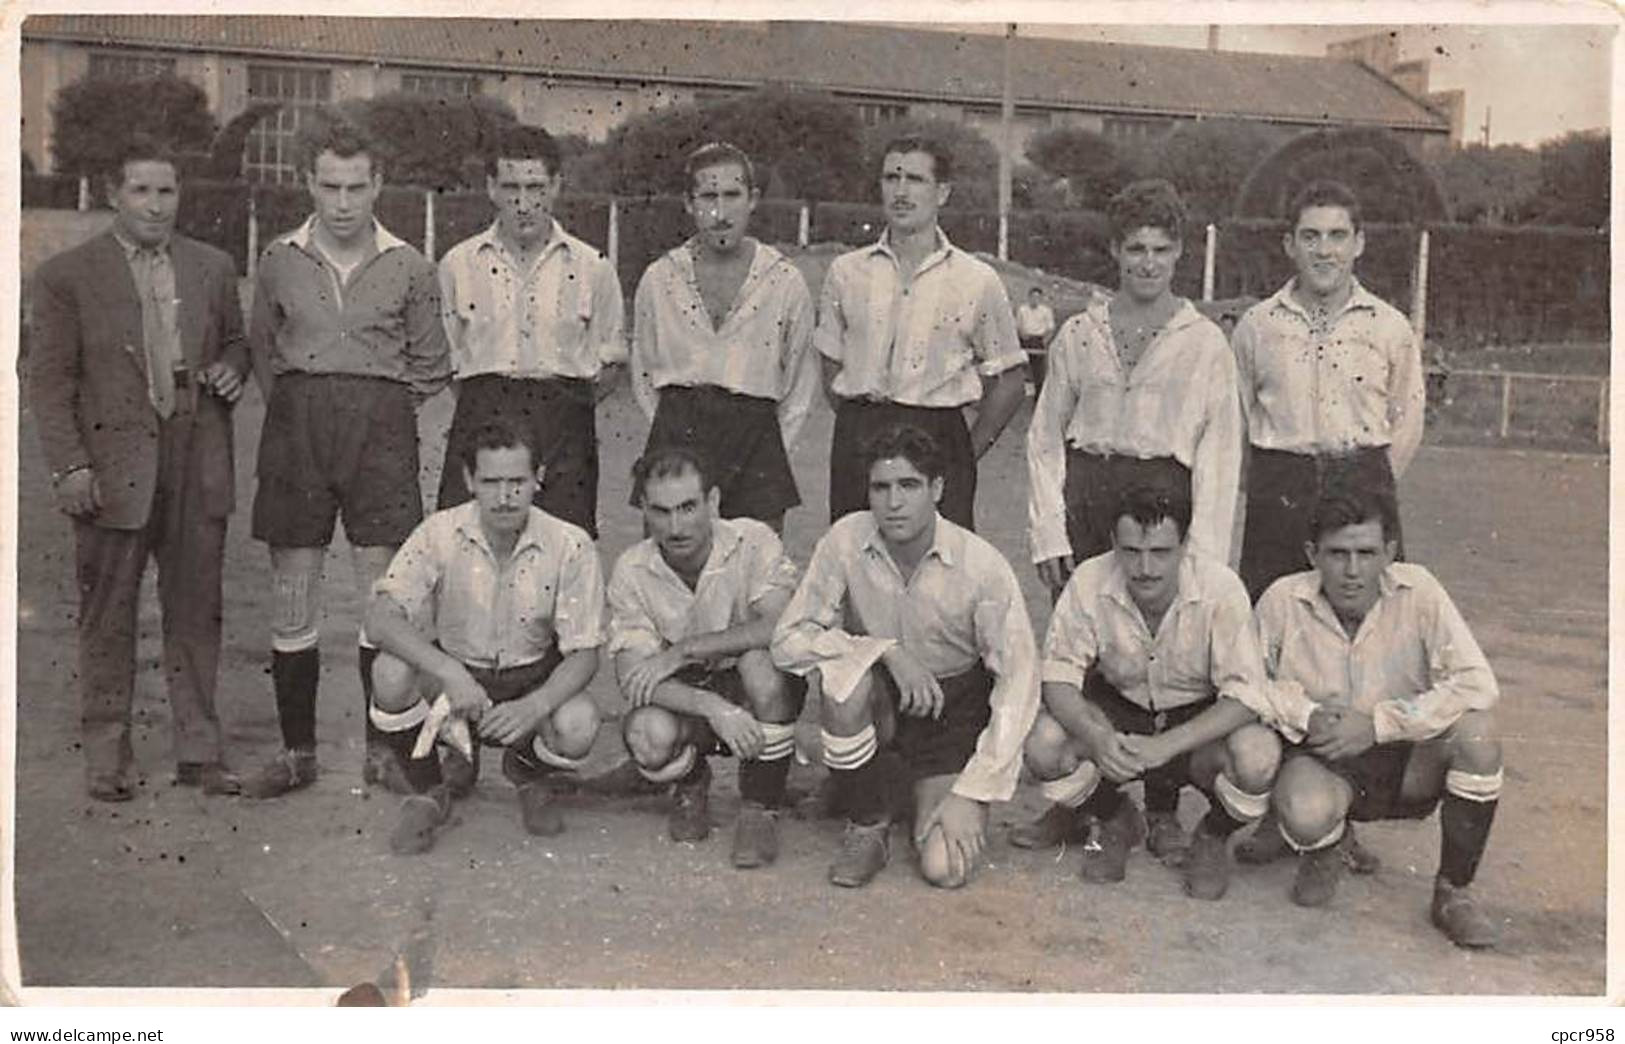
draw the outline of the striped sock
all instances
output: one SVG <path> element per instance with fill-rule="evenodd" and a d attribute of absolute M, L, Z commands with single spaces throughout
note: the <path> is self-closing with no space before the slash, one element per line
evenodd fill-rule
<path fill-rule="evenodd" d="M 742 760 L 738 767 L 738 782 L 741 798 L 770 808 L 781 807 L 784 801 L 785 788 L 794 750 L 794 729 L 791 724 L 765 723 L 761 724 L 764 735 L 764 746 L 757 758 Z"/>
<path fill-rule="evenodd" d="M 429 704 L 421 698 L 403 711 L 390 712 L 374 705 L 369 710 L 369 722 L 376 730 L 379 743 L 393 752 L 399 761 L 409 784 L 419 793 L 424 793 L 442 781 L 438 758 L 432 748 L 429 754 L 421 758 L 413 758 L 413 752 L 419 731 L 429 712 Z"/>
<path fill-rule="evenodd" d="M 1040 785 L 1040 793 L 1052 803 L 1071 809 L 1078 809 L 1091 797 L 1100 781 L 1100 774 L 1094 762 L 1085 760 L 1071 773 L 1058 779 L 1045 781 Z"/>

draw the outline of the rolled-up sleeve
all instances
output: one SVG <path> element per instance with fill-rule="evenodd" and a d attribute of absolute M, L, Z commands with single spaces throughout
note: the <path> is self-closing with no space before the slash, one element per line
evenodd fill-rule
<path fill-rule="evenodd" d="M 1234 359 L 1215 327 L 1214 336 L 1220 339 L 1208 356 L 1211 361 L 1205 378 L 1205 423 L 1194 451 L 1192 465 L 1192 519 L 1190 527 L 1190 548 L 1216 562 L 1231 564 L 1231 547 L 1241 468 L 1243 428 L 1237 385 L 1237 372 Z"/>
<path fill-rule="evenodd" d="M 591 313 L 588 323 L 587 335 L 589 347 L 604 367 L 627 362 L 628 350 L 625 334 L 625 310 L 623 294 L 616 271 L 604 257 L 594 255 L 589 262 L 591 273 Z"/>
<path fill-rule="evenodd" d="M 1391 387 L 1388 408 L 1390 431 L 1390 462 L 1396 479 L 1402 476 L 1417 452 L 1422 441 L 1426 407 L 1426 387 L 1418 338 L 1408 326 L 1396 322 L 1389 344 Z"/>
<path fill-rule="evenodd" d="M 866 671 L 894 644 L 894 640 L 852 634 L 837 626 L 842 617 L 848 588 L 833 535 L 827 533 L 817 546 L 801 583 L 780 617 L 771 646 L 772 659 L 777 667 L 803 677 L 815 669 L 821 672 L 824 696 L 843 703 Z"/>
<path fill-rule="evenodd" d="M 1283 587 L 1276 585 L 1267 590 L 1260 599 L 1254 612 L 1259 642 L 1259 648 L 1264 660 L 1265 684 L 1262 694 L 1269 711 L 1261 716 L 1288 740 L 1299 743 L 1307 733 L 1309 720 L 1317 705 L 1298 681 L 1280 677 L 1279 670 L 1292 595 Z"/>
<path fill-rule="evenodd" d="M 1430 688 L 1418 694 L 1381 700 L 1372 709 L 1375 736 L 1379 743 L 1402 741 L 1418 742 L 1438 736 L 1469 710 L 1488 710 L 1499 701 L 1498 685 L 1482 651 L 1448 594 L 1433 580 L 1417 590 L 1427 601 L 1419 623 L 1428 661 Z"/>
<path fill-rule="evenodd" d="M 601 646 L 605 640 L 606 599 L 601 565 L 594 544 L 582 537 L 572 542 L 566 551 L 560 566 L 559 583 L 554 626 L 560 653 L 565 654 Z"/>
<path fill-rule="evenodd" d="M 788 291 L 783 316 L 781 371 L 783 384 L 777 412 L 783 440 L 786 447 L 793 447 L 811 409 L 820 381 L 820 366 L 812 346 L 815 328 L 815 320 L 811 298 L 804 281 L 797 272 Z"/>
<path fill-rule="evenodd" d="M 812 344 L 819 354 L 833 361 L 839 362 L 843 360 L 845 352 L 846 319 L 842 303 L 845 266 L 842 258 L 837 258 L 830 266 L 821 287 L 817 318 Z"/>
<path fill-rule="evenodd" d="M 1063 592 L 1051 616 L 1044 644 L 1041 680 L 1046 683 L 1059 683 L 1081 688 L 1085 677 L 1099 655 L 1099 637 L 1095 619 L 1087 603 L 1083 584 L 1078 581 L 1083 572 L 1075 572 Z"/>
<path fill-rule="evenodd" d="M 1071 358 L 1080 326 L 1070 320 L 1055 339 L 1049 351 L 1047 376 L 1037 400 L 1027 433 L 1026 454 L 1029 474 L 1028 511 L 1030 554 L 1035 564 L 1072 553 L 1065 522 L 1064 486 L 1066 461 L 1065 432 L 1076 404 L 1077 392 L 1073 382 Z"/>
<path fill-rule="evenodd" d="M 1270 700 L 1263 656 L 1252 610 L 1245 587 L 1237 576 L 1226 571 L 1221 590 L 1214 592 L 1214 607 L 1210 630 L 1211 682 L 1219 696 L 1232 699 L 1251 710 L 1266 724 L 1274 724 L 1276 709 Z"/>
<path fill-rule="evenodd" d="M 623 652 L 630 652 L 640 657 L 651 655 L 659 651 L 664 644 L 655 621 L 649 612 L 632 575 L 635 567 L 624 554 L 613 569 L 608 589 L 610 620 L 606 652 L 613 655 Z"/>
<path fill-rule="evenodd" d="M 976 636 L 983 662 L 996 680 L 990 697 L 991 719 L 978 738 L 975 750 L 952 786 L 952 792 L 968 799 L 984 802 L 1009 800 L 1014 794 L 1021 770 L 1023 744 L 1035 721 L 1040 697 L 1036 646 L 1022 594 L 1008 566 L 1000 560 L 998 571 L 983 581 L 987 589 L 978 599 L 974 611 Z"/>
<path fill-rule="evenodd" d="M 436 520 L 432 517 L 418 526 L 396 552 L 384 574 L 373 584 L 373 597 L 386 596 L 400 606 L 413 621 L 421 619 L 439 584 L 445 568 L 445 548 L 437 536 Z"/>
<path fill-rule="evenodd" d="M 1026 353 L 1021 347 L 1008 297 L 1002 281 L 990 268 L 981 284 L 977 299 L 977 309 L 972 348 L 977 361 L 978 372 L 984 377 L 994 377 L 1016 367 L 1027 365 Z"/>

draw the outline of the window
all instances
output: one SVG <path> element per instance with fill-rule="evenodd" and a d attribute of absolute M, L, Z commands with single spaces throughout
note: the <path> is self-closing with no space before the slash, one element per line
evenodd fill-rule
<path fill-rule="evenodd" d="M 1115 143 L 1134 143 L 1147 141 L 1158 137 L 1171 128 L 1173 121 L 1167 118 L 1143 117 L 1109 117 L 1104 118 L 1102 130 L 1104 136 Z"/>
<path fill-rule="evenodd" d="M 406 93 L 444 97 L 475 97 L 481 93 L 480 77 L 474 75 L 431 73 L 403 73 L 401 77 L 401 90 Z"/>
<path fill-rule="evenodd" d="M 93 52 L 89 57 L 89 76 L 94 79 L 125 81 L 165 75 L 175 75 L 176 59 L 153 55 L 112 52 Z"/>
<path fill-rule="evenodd" d="M 908 114 L 908 106 L 901 104 L 873 103 L 856 103 L 854 107 L 861 123 L 865 126 L 876 126 L 905 119 Z"/>
<path fill-rule="evenodd" d="M 283 107 L 259 121 L 249 135 L 245 150 L 244 171 L 249 180 L 278 183 L 297 182 L 297 159 L 294 148 L 295 134 L 310 111 L 331 99 L 331 71 L 327 69 L 295 66 L 249 65 L 248 70 L 248 99 L 250 104 L 262 102 L 283 102 Z"/>

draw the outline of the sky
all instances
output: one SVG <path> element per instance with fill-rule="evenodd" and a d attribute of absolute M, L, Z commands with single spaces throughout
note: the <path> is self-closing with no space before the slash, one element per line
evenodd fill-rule
<path fill-rule="evenodd" d="M 1398 34 L 1400 59 L 1429 58 L 1430 90 L 1464 89 L 1466 93 L 1466 141 L 1482 142 L 1487 115 L 1489 144 L 1535 144 L 1570 131 L 1606 128 L 1610 122 L 1611 61 L 1614 45 L 1614 29 L 1600 25 L 1504 24 L 1398 25 L 1220 25 L 1220 49 L 1322 55 L 1327 43 L 1387 30 Z M 1019 34 L 1196 48 L 1208 45 L 1207 25 L 1077 25 L 1018 23 Z M 963 24 L 953 28 L 998 31 L 995 26 Z"/>

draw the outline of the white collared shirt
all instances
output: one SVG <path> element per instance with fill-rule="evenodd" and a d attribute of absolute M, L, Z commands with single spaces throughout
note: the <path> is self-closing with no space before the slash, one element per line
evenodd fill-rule
<path fill-rule="evenodd" d="M 1300 740 L 1307 731 L 1310 715 L 1317 706 L 1349 708 L 1371 715 L 1377 742 L 1422 741 L 1443 733 L 1466 711 L 1492 708 L 1500 696 L 1496 679 L 1473 635 L 1445 590 L 1426 568 L 1410 563 L 1392 563 L 1379 578 L 1380 595 L 1350 639 L 1322 592 L 1319 572 L 1308 571 L 1281 577 L 1264 592 L 1256 608 L 1266 667 L 1273 681 L 1274 724 L 1289 739 Z"/>
<path fill-rule="evenodd" d="M 886 233 L 877 243 L 840 255 L 831 264 L 822 289 L 814 344 L 821 354 L 841 365 L 830 387 L 842 398 L 869 398 L 925 407 L 959 407 L 980 401 L 984 380 L 1026 363 L 1002 279 L 990 265 L 951 244 L 938 229 L 938 246 L 910 276 L 902 273 Z"/>
<path fill-rule="evenodd" d="M 1074 571 L 1052 614 L 1043 649 L 1042 680 L 1082 688 L 1086 674 L 1094 667 L 1127 700 L 1153 713 L 1197 703 L 1214 695 L 1233 699 L 1264 717 L 1270 709 L 1264 690 L 1265 675 L 1248 596 L 1242 581 L 1227 567 L 1188 549 L 1179 566 L 1175 596 L 1153 635 L 1127 587 L 1127 578 L 1117 552 L 1107 552 L 1086 561 Z"/>
<path fill-rule="evenodd" d="M 1027 436 L 1029 534 L 1033 561 L 1038 562 L 1073 553 L 1066 531 L 1064 491 L 1067 446 L 1097 454 L 1142 458 L 1173 457 L 1192 471 L 1191 549 L 1220 563 L 1230 562 L 1234 517 L 1240 479 L 1242 427 L 1233 356 L 1221 330 L 1186 300 L 1154 337 L 1132 369 L 1125 370 L 1111 331 L 1108 299 L 1097 299 L 1084 311 L 1069 318 L 1049 347 L 1047 377 L 1034 409 Z"/>
<path fill-rule="evenodd" d="M 1291 296 L 1295 280 L 1242 315 L 1232 335 L 1248 438 L 1254 447 L 1305 454 L 1338 454 L 1365 447 L 1388 447 L 1394 476 L 1401 476 L 1420 446 L 1425 418 L 1426 388 L 1418 340 L 1404 315 L 1355 281 L 1350 298 L 1323 327 Z"/>
<path fill-rule="evenodd" d="M 433 513 L 418 526 L 396 554 L 384 576 L 374 585 L 374 596 L 387 595 L 406 611 L 413 624 L 432 636 L 446 652 L 465 664 L 487 668 L 516 668 L 542 659 L 556 644 L 561 654 L 600 646 L 604 640 L 604 587 L 599 559 L 590 537 L 581 529 L 534 507 L 507 560 L 500 562 L 483 533 L 477 501 Z"/>
<path fill-rule="evenodd" d="M 996 678 L 990 698 L 992 713 L 973 754 L 953 785 L 953 793 L 978 801 L 1008 800 L 1013 795 L 1022 762 L 1022 745 L 1036 715 L 1039 697 L 1036 647 L 1022 594 L 1007 560 L 984 539 L 938 516 L 933 544 L 906 581 L 886 547 L 870 511 L 858 511 L 836 522 L 817 543 L 802 583 L 781 616 L 771 648 L 776 665 L 800 676 L 819 669 L 826 698 L 842 701 L 888 649 L 899 644 L 937 678 L 961 674 L 980 661 Z"/>
<path fill-rule="evenodd" d="M 641 278 L 635 295 L 632 358 L 632 388 L 647 417 L 654 418 L 661 388 L 669 386 L 713 386 L 743 395 L 775 401 L 784 445 L 793 446 L 820 382 L 817 358 L 811 350 L 814 317 L 810 295 L 800 271 L 781 252 L 765 244 L 757 244 L 748 272 L 720 326 L 715 325 L 699 291 L 691 247 L 685 243 L 653 261 Z"/>
<path fill-rule="evenodd" d="M 625 362 L 624 307 L 619 281 L 612 266 L 594 247 L 566 232 L 555 219 L 547 244 L 525 270 L 502 243 L 496 224 L 450 249 L 438 264 L 445 326 L 458 379 L 485 374 L 534 379 L 557 377 L 594 379 L 604 366 Z"/>
<path fill-rule="evenodd" d="M 627 650 L 643 658 L 690 636 L 717 633 L 753 620 L 763 600 L 776 595 L 788 600 L 799 578 L 797 566 L 785 553 L 780 539 L 768 525 L 749 518 L 714 519 L 712 550 L 693 589 L 666 562 L 653 538 L 646 538 L 626 549 L 615 563 L 609 585 L 610 624 L 607 652 L 614 655 Z"/>

